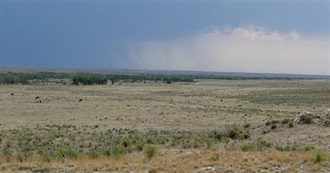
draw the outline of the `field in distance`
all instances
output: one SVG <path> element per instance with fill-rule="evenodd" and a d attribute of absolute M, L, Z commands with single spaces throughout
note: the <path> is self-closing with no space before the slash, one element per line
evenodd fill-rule
<path fill-rule="evenodd" d="M 27 172 L 47 171 L 63 172 L 95 171 L 106 172 L 216 172 L 249 170 L 253 172 L 263 171 L 298 172 L 329 172 L 330 162 L 329 154 L 330 148 L 330 80 L 199 80 L 192 83 L 180 83 L 168 84 L 153 82 L 87 86 L 75 85 L 0 85 L 0 147 L 0 172 L 23 170 Z"/>

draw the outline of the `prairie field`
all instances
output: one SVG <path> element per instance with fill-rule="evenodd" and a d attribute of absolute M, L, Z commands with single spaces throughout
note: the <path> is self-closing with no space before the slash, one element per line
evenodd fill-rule
<path fill-rule="evenodd" d="M 208 80 L 204 79 L 189 83 L 178 83 L 166 84 L 158 82 L 117 83 L 113 85 L 93 85 L 89 86 L 77 85 L 0 85 L 0 172 L 330 172 L 330 80 Z"/>

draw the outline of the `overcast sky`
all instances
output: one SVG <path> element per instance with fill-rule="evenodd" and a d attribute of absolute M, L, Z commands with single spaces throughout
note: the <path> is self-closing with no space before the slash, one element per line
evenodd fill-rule
<path fill-rule="evenodd" d="M 0 66 L 58 67 L 71 68 L 145 69 L 158 70 L 187 70 L 233 72 L 255 72 L 278 73 L 311 74 L 329 75 L 330 65 L 329 46 L 329 20 L 330 0 L 303 1 L 247 0 L 233 1 L 171 0 L 167 1 L 135 0 L 126 1 L 84 0 L 0 0 Z"/>

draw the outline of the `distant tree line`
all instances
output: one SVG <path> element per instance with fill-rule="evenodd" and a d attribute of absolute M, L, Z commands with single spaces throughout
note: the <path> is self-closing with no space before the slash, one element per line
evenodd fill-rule
<path fill-rule="evenodd" d="M 6 73 L 0 73 L 0 84 L 29 84 L 29 80 L 38 80 L 57 79 L 69 79 L 73 78 L 74 74 L 72 73 L 63 73 L 45 72 L 31 73 L 25 72 L 27 73 L 20 73 L 8 72 Z"/>
<path fill-rule="evenodd" d="M 273 77 L 260 77 L 242 76 L 208 75 L 188 75 L 166 74 L 127 74 L 123 75 L 115 74 L 104 74 L 82 73 L 64 73 L 46 72 L 20 73 L 8 72 L 6 73 L 0 73 L 0 84 L 29 84 L 29 81 L 35 80 L 46 81 L 52 79 L 68 79 L 72 80 L 72 85 L 104 85 L 110 82 L 114 84 L 120 81 L 132 83 L 137 82 L 151 81 L 167 83 L 168 84 L 175 82 L 194 82 L 194 79 L 206 79 L 229 80 L 282 80 L 301 79 L 299 78 L 295 78 Z"/>
<path fill-rule="evenodd" d="M 68 79 L 72 80 L 72 85 L 102 85 L 107 84 L 109 80 L 113 85 L 119 81 L 127 82 L 132 83 L 136 82 L 151 81 L 159 82 L 160 81 L 169 84 L 175 82 L 193 82 L 192 76 L 186 75 L 168 75 L 146 74 L 129 74 L 125 75 L 111 74 L 103 74 L 81 73 L 63 73 L 47 72 L 25 73 L 19 73 L 10 72 L 6 73 L 0 73 L 0 84 L 29 84 L 29 81 L 36 80 L 46 81 L 50 79 Z"/>

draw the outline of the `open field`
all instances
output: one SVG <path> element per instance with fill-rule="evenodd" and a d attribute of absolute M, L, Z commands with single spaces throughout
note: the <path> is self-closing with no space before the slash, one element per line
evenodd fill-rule
<path fill-rule="evenodd" d="M 43 171 L 50 172 L 93 172 L 223 172 L 276 172 L 330 172 L 330 116 L 325 113 L 330 107 L 330 80 L 235 80 L 231 81 L 221 80 L 200 80 L 194 83 L 182 83 L 166 84 L 153 82 L 139 83 L 127 83 L 112 85 L 79 86 L 65 85 L 0 85 L 0 172 L 39 172 Z M 311 112 L 316 116 L 315 122 L 299 124 L 293 121 L 303 111 Z M 147 155 L 154 146 L 155 155 Z"/>

